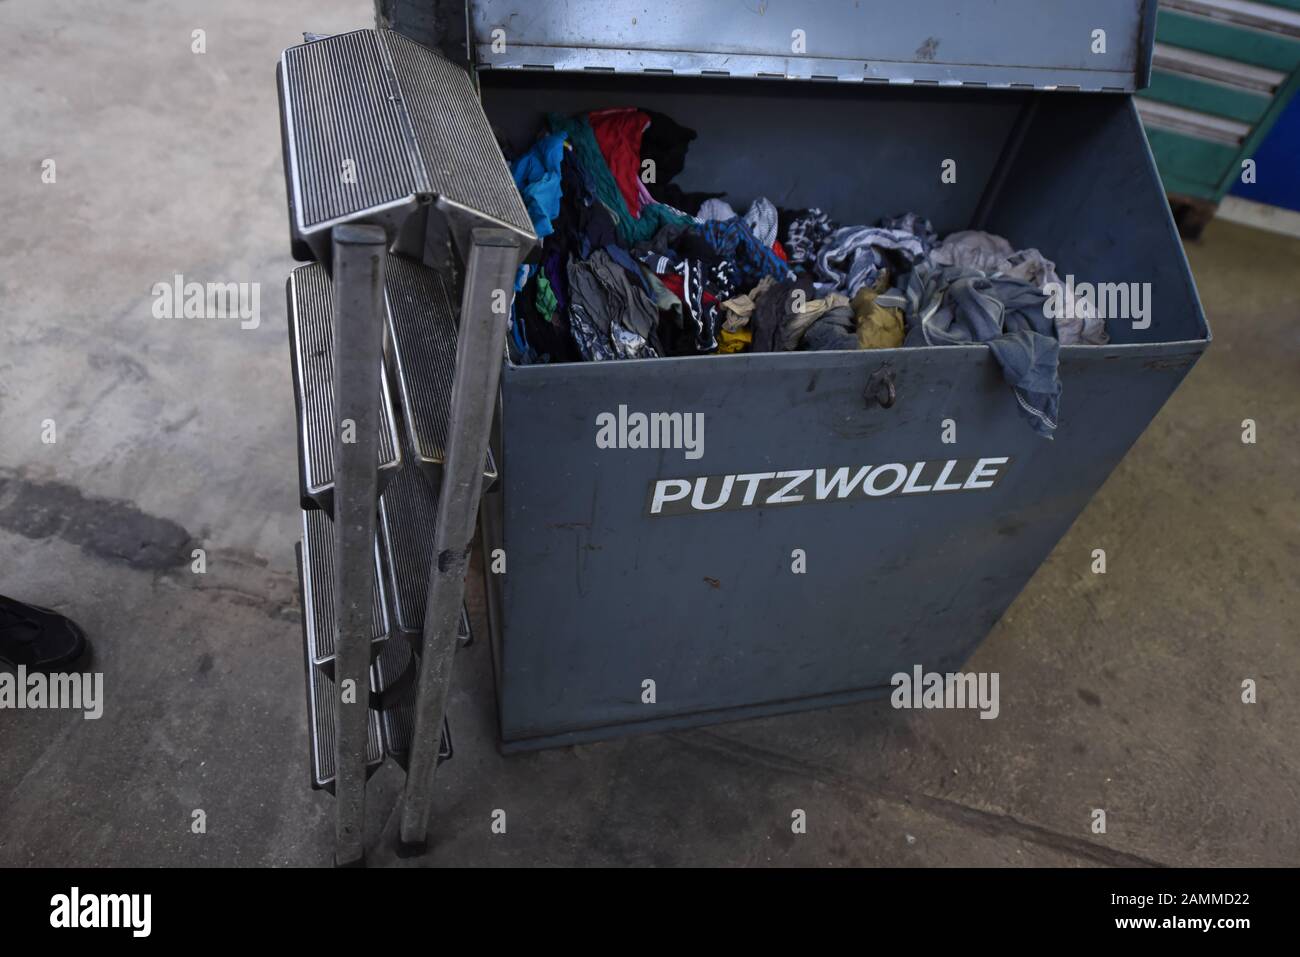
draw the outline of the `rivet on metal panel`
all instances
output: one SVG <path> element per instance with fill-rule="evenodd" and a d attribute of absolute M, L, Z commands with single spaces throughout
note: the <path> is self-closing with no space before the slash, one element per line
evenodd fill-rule
<path fill-rule="evenodd" d="M 877 403 L 883 408 L 887 409 L 893 406 L 896 400 L 896 393 L 894 373 L 892 367 L 887 364 L 879 367 L 871 375 L 864 390 L 864 399 L 868 408 Z"/>

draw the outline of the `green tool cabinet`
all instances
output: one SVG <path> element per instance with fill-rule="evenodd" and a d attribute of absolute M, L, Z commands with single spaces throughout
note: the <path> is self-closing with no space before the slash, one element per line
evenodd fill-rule
<path fill-rule="evenodd" d="M 1184 207 L 1180 222 L 1187 234 L 1195 235 L 1243 172 L 1243 161 L 1249 159 L 1300 86 L 1300 0 L 1160 0 L 1150 86 L 1138 94 L 1137 102 L 1165 188 L 1176 205 Z M 1256 170 L 1256 176 L 1293 175 L 1293 170 Z"/>

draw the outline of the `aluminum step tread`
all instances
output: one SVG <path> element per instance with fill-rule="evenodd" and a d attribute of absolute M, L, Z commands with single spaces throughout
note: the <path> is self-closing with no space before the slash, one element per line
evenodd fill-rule
<path fill-rule="evenodd" d="M 418 685 L 414 679 L 404 683 L 395 694 L 385 697 L 380 715 L 380 724 L 384 753 L 392 757 L 404 770 L 408 768 L 408 759 L 414 734 L 416 697 L 418 692 Z M 439 763 L 452 757 L 452 743 L 448 720 L 444 714 L 441 731 L 438 757 Z M 410 653 L 410 646 L 402 642 L 391 642 L 393 648 L 403 647 Z M 374 667 L 379 668 L 379 660 Z M 386 656 L 381 653 L 380 660 Z"/>
<path fill-rule="evenodd" d="M 417 687 L 413 670 L 416 661 L 409 642 L 393 641 L 385 643 L 370 669 L 369 676 L 372 706 L 368 708 L 368 725 L 366 758 L 367 776 L 374 773 L 388 755 L 405 769 L 414 731 L 414 711 Z M 336 684 L 313 662 L 304 613 L 303 642 L 307 692 L 311 783 L 314 788 L 333 791 L 335 776 L 335 727 L 337 703 Z M 439 762 L 451 758 L 452 749 L 449 725 L 444 716 L 439 751 Z M 305 581 L 301 545 L 298 550 L 300 580 Z"/>
<path fill-rule="evenodd" d="M 404 469 L 387 488 L 379 506 L 379 523 L 382 552 L 391 589 L 394 625 L 398 631 L 417 641 L 422 637 L 429 576 L 432 563 L 438 492 L 429 477 L 418 469 Z M 467 609 L 462 605 L 459 631 L 462 642 L 468 645 L 471 635 Z"/>
<path fill-rule="evenodd" d="M 315 662 L 309 629 L 310 616 L 306 605 L 307 571 L 304 541 L 295 549 L 298 563 L 300 589 L 303 593 L 302 640 L 307 706 L 309 748 L 310 781 L 313 788 L 333 791 L 336 768 L 335 739 L 336 731 L 337 691 L 334 683 Z M 382 763 L 384 755 L 380 717 L 375 709 L 369 709 L 366 757 L 367 775 L 371 774 Z M 372 682 L 374 681 L 374 669 L 372 665 Z"/>
<path fill-rule="evenodd" d="M 434 269 L 391 254 L 386 263 L 386 311 L 400 400 L 415 461 L 423 467 L 436 471 L 445 462 L 457 344 L 457 313 L 440 274 Z M 497 478 L 496 466 L 490 448 L 484 471 L 488 480 Z"/>
<path fill-rule="evenodd" d="M 313 40 L 284 50 L 278 67 L 288 199 L 295 233 L 309 244 L 314 258 L 327 259 L 330 226 L 344 222 L 381 222 L 396 232 L 408 217 L 433 203 L 458 220 L 459 230 L 478 225 L 507 227 L 531 243 L 537 241 L 529 217 L 467 71 L 438 53 L 392 31 L 364 29 Z"/>
<path fill-rule="evenodd" d="M 301 581 L 304 619 L 309 652 L 313 665 L 322 666 L 331 664 L 335 656 L 335 632 L 334 557 L 335 539 L 332 521 L 321 510 L 303 510 L 302 515 L 302 570 Z M 375 571 L 372 595 L 372 644 L 386 641 L 391 631 L 387 592 L 378 536 L 375 547 Z"/>
<path fill-rule="evenodd" d="M 289 316 L 295 395 L 298 412 L 300 471 L 303 496 L 316 506 L 332 511 L 335 421 L 333 347 L 333 294 L 331 281 L 323 265 L 312 263 L 295 268 L 291 273 L 288 286 Z M 387 371 L 381 368 L 381 397 L 378 463 L 381 487 L 401 464 L 400 446 Z"/>

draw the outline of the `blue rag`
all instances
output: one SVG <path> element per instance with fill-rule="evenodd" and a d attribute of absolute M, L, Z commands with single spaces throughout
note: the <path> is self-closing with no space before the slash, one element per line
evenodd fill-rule
<path fill-rule="evenodd" d="M 516 160 L 512 170 L 514 181 L 522 196 L 537 236 L 542 238 L 553 233 L 552 221 L 559 216 L 561 197 L 561 166 L 564 154 L 565 132 L 555 132 L 542 138 Z"/>

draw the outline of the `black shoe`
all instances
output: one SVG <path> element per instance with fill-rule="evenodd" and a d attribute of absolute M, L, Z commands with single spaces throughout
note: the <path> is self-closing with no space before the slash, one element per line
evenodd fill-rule
<path fill-rule="evenodd" d="M 84 654 L 87 647 L 87 640 L 81 628 L 69 618 L 49 610 L 0 596 L 0 660 L 16 667 L 21 665 L 32 671 L 50 672 L 64 670 Z"/>

